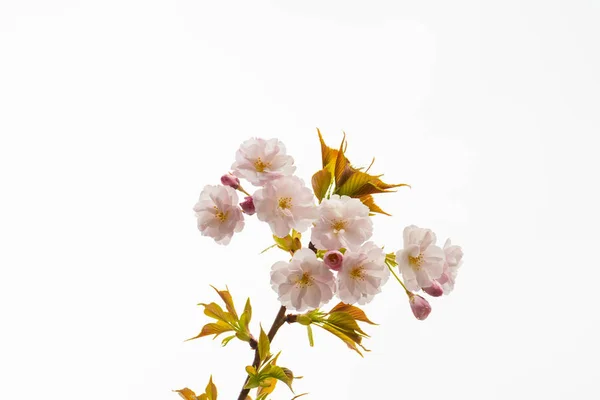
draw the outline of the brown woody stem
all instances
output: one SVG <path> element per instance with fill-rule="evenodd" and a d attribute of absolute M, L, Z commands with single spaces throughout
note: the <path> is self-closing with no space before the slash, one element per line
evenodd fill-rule
<path fill-rule="evenodd" d="M 270 343 L 272 341 L 280 327 L 286 322 L 290 323 L 295 322 L 295 315 L 285 315 L 286 310 L 286 306 L 281 306 L 269 331 L 267 335 Z M 256 348 L 252 366 L 258 370 L 260 362 L 259 352 L 257 348 Z M 246 389 L 242 388 L 237 400 L 245 400 L 249 393 L 250 389 Z M 244 388 L 249 380 L 249 375 L 245 381 L 243 386 Z M 251 342 L 250 344 L 252 348 L 253 347 Z"/>

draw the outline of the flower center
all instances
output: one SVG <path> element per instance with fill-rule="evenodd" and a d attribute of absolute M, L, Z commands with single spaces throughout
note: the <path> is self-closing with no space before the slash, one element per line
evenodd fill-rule
<path fill-rule="evenodd" d="M 420 254 L 416 257 L 408 256 L 408 261 L 411 268 L 415 271 L 419 271 L 423 262 L 423 254 Z"/>
<path fill-rule="evenodd" d="M 312 277 L 306 272 L 304 272 L 302 276 L 296 281 L 296 285 L 300 287 L 305 287 L 312 286 L 313 282 L 312 281 Z"/>
<path fill-rule="evenodd" d="M 257 172 L 264 172 L 265 168 L 266 168 L 270 167 L 270 163 L 264 163 L 260 157 L 258 157 L 256 161 L 254 163 L 255 168 Z"/>
<path fill-rule="evenodd" d="M 228 216 L 228 212 L 224 213 L 220 210 L 219 210 L 217 206 L 213 206 L 216 211 L 215 217 L 222 222 L 224 222 L 227 220 Z"/>
<path fill-rule="evenodd" d="M 284 209 L 290 209 L 292 205 L 291 202 L 292 201 L 291 197 L 281 197 L 283 198 L 279 198 L 278 204 L 279 208 Z"/>
<path fill-rule="evenodd" d="M 334 220 L 331 225 L 332 230 L 333 228 L 334 233 L 337 233 L 345 229 L 346 227 L 346 221 L 342 220 Z"/>
<path fill-rule="evenodd" d="M 364 269 L 365 268 L 361 265 L 353 268 L 349 274 L 352 279 L 357 280 L 364 280 L 365 276 Z"/>

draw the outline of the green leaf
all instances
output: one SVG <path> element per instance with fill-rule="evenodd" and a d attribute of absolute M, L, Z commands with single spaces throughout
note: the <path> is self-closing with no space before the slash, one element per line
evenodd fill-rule
<path fill-rule="evenodd" d="M 257 372 L 254 366 L 246 366 L 245 370 L 250 376 L 255 375 L 257 375 Z"/>
<path fill-rule="evenodd" d="M 217 389 L 213 382 L 212 381 L 212 376 L 211 376 L 208 384 L 205 390 L 208 400 L 217 400 Z"/>
<path fill-rule="evenodd" d="M 199 334 L 196 336 L 186 340 L 188 341 L 211 335 L 215 335 L 213 339 L 220 335 L 222 333 L 230 331 L 233 331 L 233 328 L 229 325 L 221 321 L 214 323 L 209 323 L 204 326 Z"/>
<path fill-rule="evenodd" d="M 259 359 L 260 357 L 261 362 L 265 360 L 269 354 L 270 350 L 270 342 L 268 337 L 265 333 L 261 326 L 261 330 L 258 343 Z"/>
<path fill-rule="evenodd" d="M 225 347 L 232 339 L 236 337 L 236 335 L 232 335 L 227 337 L 222 340 L 222 346 Z"/>
<path fill-rule="evenodd" d="M 309 342 L 310 347 L 314 347 L 314 342 L 313 333 L 312 329 L 310 325 L 307 325 L 307 329 Z"/>
<path fill-rule="evenodd" d="M 231 295 L 228 289 L 224 291 L 220 291 L 213 286 L 211 284 L 211 286 L 218 294 L 224 302 L 229 313 L 233 316 L 234 320 L 238 321 L 238 316 L 234 306 L 234 303 Z"/>
<path fill-rule="evenodd" d="M 314 174 L 312 177 L 312 185 L 314 193 L 320 203 L 325 196 L 332 182 L 332 176 L 331 172 L 327 169 L 322 169 Z"/>
<path fill-rule="evenodd" d="M 344 312 L 350 314 L 355 320 L 368 323 L 372 325 L 377 325 L 377 324 L 368 319 L 366 315 L 363 310 L 355 306 L 340 302 L 330 311 L 330 313 L 337 312 Z"/>

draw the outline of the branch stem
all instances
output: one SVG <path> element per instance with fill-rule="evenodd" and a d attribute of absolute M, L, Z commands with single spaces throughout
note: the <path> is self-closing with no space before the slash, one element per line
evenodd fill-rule
<path fill-rule="evenodd" d="M 281 306 L 269 331 L 267 335 L 270 343 L 272 342 L 276 334 L 279 329 L 287 320 L 288 323 L 296 321 L 289 321 L 285 314 L 286 310 L 286 306 Z M 260 361 L 258 347 L 255 351 L 254 359 L 252 365 L 257 370 L 259 369 Z M 242 388 L 237 400 L 245 400 L 249 393 L 251 389 L 246 389 Z M 243 386 L 245 387 L 249 379 L 249 375 L 245 381 Z"/>

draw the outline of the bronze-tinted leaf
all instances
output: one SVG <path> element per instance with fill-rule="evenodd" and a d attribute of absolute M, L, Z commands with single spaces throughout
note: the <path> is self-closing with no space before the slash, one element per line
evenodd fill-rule
<path fill-rule="evenodd" d="M 195 392 L 188 388 L 184 388 L 179 390 L 174 390 L 174 392 L 177 392 L 183 399 L 188 400 L 197 400 L 197 396 L 196 396 Z"/>
<path fill-rule="evenodd" d="M 360 198 L 361 202 L 371 209 L 369 210 L 373 213 L 377 213 L 384 214 L 390 216 L 392 215 L 384 211 L 378 206 L 376 205 L 372 196 L 371 195 L 367 195 Z"/>
<path fill-rule="evenodd" d="M 335 165 L 335 180 L 336 188 L 342 186 L 346 180 L 350 178 L 353 173 L 349 160 L 345 156 L 344 152 L 345 138 L 345 132 L 341 143 L 338 151 L 336 160 Z"/>
<path fill-rule="evenodd" d="M 359 334 L 365 336 L 369 336 L 364 332 L 363 332 L 353 317 L 349 313 L 345 312 L 330 312 L 326 322 L 335 326 L 348 334 L 355 332 Z"/>
<path fill-rule="evenodd" d="M 368 319 L 366 315 L 363 310 L 355 306 L 341 302 L 340 301 L 329 313 L 338 312 L 345 312 L 351 315 L 355 320 L 368 323 L 373 325 L 377 325 L 377 324 Z"/>
<path fill-rule="evenodd" d="M 339 330 L 332 326 L 326 324 L 321 326 L 324 329 L 328 331 L 336 336 L 342 340 L 347 346 L 349 348 L 357 352 L 361 357 L 363 356 L 356 346 L 356 342 L 349 336 L 345 333 Z"/>
<path fill-rule="evenodd" d="M 314 193 L 320 203 L 325 196 L 332 182 L 332 174 L 328 169 L 324 168 L 313 175 L 312 180 L 312 185 Z"/>
<path fill-rule="evenodd" d="M 226 305 L 226 307 L 228 311 L 233 317 L 236 321 L 238 318 L 238 316 L 234 306 L 234 303 L 231 295 L 228 289 L 224 291 L 220 291 L 213 286 L 211 284 L 211 286 L 219 295 Z"/>
<path fill-rule="evenodd" d="M 335 165 L 337 157 L 337 150 L 331 148 L 326 145 L 320 131 L 317 127 L 317 131 L 319 136 L 321 146 L 322 158 L 322 167 L 325 169 L 329 169 L 333 176 L 335 169 Z"/>

